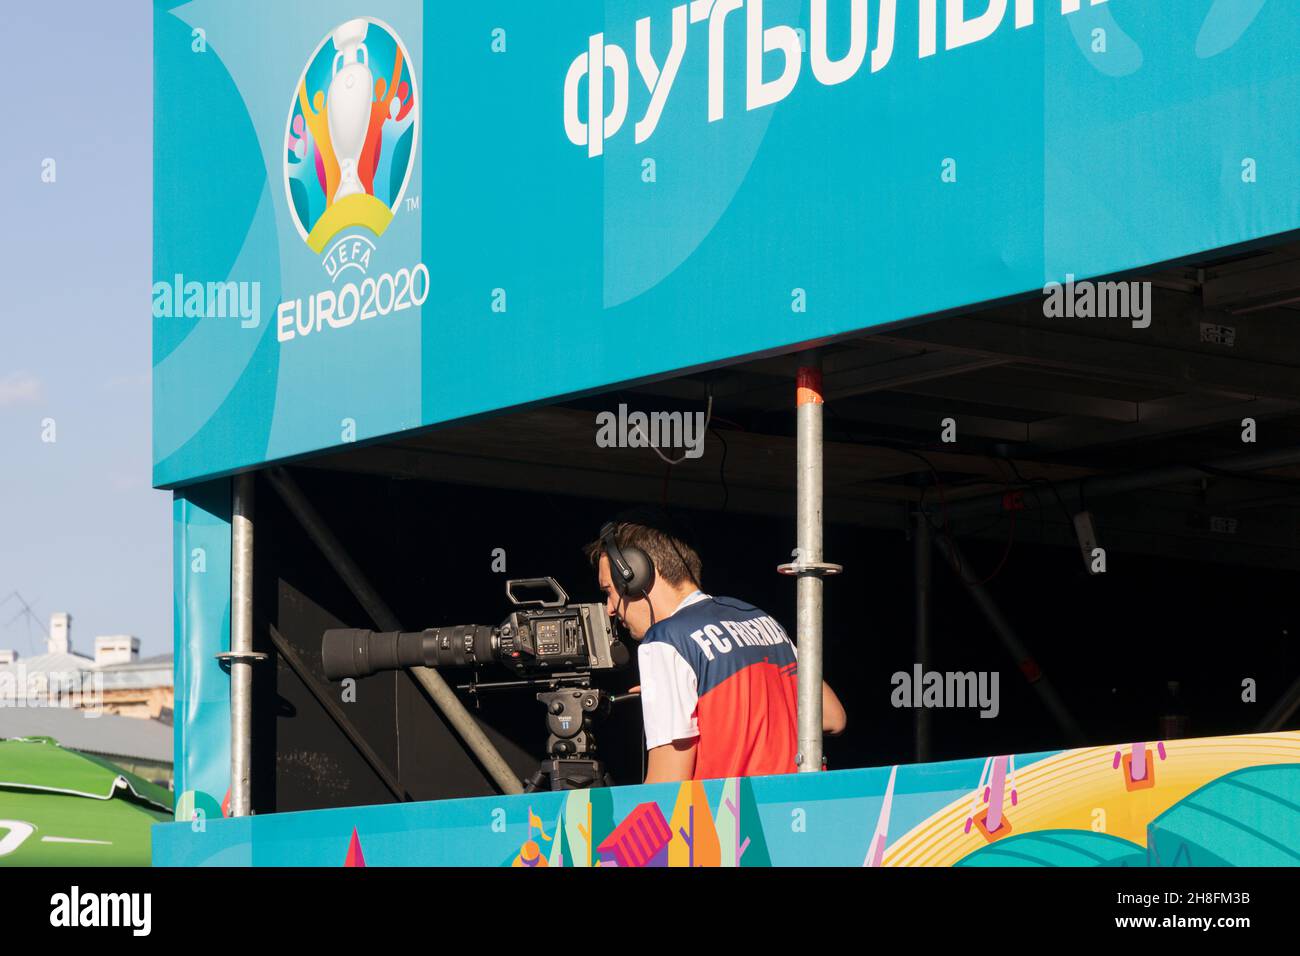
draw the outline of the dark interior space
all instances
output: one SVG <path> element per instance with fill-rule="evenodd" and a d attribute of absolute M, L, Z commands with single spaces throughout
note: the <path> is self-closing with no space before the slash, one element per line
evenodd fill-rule
<path fill-rule="evenodd" d="M 1290 574 L 1126 554 L 1107 575 L 1088 575 L 1077 550 L 1017 542 L 988 588 L 1086 733 L 1085 744 L 1249 732 L 1300 666 Z M 301 484 L 410 630 L 455 623 L 497 624 L 506 614 L 505 577 L 555 576 L 577 602 L 600 600 L 580 547 L 620 504 L 561 496 L 352 475 L 300 472 Z M 913 761 L 915 710 L 892 707 L 892 674 L 914 666 L 911 544 L 902 520 L 896 532 L 828 525 L 825 547 L 847 570 L 826 587 L 825 674 L 850 714 L 846 734 L 825 741 L 832 770 Z M 928 670 L 999 672 L 1000 711 L 992 720 L 971 709 L 931 709 L 931 760 L 1062 748 L 1063 734 L 957 580 L 955 569 L 935 561 L 932 652 Z M 263 812 L 385 802 L 393 798 L 283 661 L 274 682 L 256 681 L 255 779 L 269 785 L 255 797 Z M 417 800 L 492 793 L 491 782 L 457 743 L 454 734 L 406 674 L 388 673 L 359 680 L 356 701 L 343 709 Z M 267 489 L 257 552 L 259 616 L 277 627 L 321 685 L 340 693 L 320 675 L 320 636 L 327 627 L 370 625 L 362 610 Z M 765 518 L 733 513 L 690 511 L 709 593 L 740 596 L 763 607 L 793 631 L 794 584 L 774 570 L 785 557 L 776 542 L 793 539 L 793 517 Z M 546 743 L 541 707 L 525 689 L 483 692 L 477 712 L 522 778 L 534 769 Z M 629 700 L 597 726 L 600 749 L 617 783 L 639 782 L 641 770 L 640 705 Z M 978 541 L 965 548 L 967 576 L 986 578 L 1002 558 L 1004 546 Z M 599 683 L 619 691 L 637 682 L 634 670 Z M 1257 703 L 1242 702 L 1242 679 L 1251 677 L 1260 685 Z M 506 550 L 507 574 L 492 572 L 495 548 Z"/>
<path fill-rule="evenodd" d="M 1215 256 L 1122 279 L 1149 283 L 1149 321 L 1048 316 L 1041 295 L 964 314 L 818 344 L 823 374 L 825 559 L 845 567 L 825 584 L 825 676 L 848 709 L 848 730 L 824 743 L 830 769 L 1295 727 L 1300 655 L 1293 588 L 1300 558 L 1300 246 L 1278 246 Z M 786 353 L 353 447 L 299 462 L 291 470 L 302 490 L 408 631 L 452 624 L 497 624 L 508 614 L 505 579 L 552 575 L 575 602 L 601 600 L 581 550 L 607 518 L 634 504 L 665 505 L 692 524 L 707 592 L 749 600 L 775 616 L 795 638 L 795 581 L 776 572 L 795 546 L 795 372 L 805 359 Z M 259 480 L 256 546 L 258 647 L 278 658 L 275 681 L 256 680 L 255 803 L 260 812 L 492 793 L 494 785 L 407 674 L 366 677 L 343 711 L 401 785 L 390 788 L 358 753 L 269 638 L 272 624 L 327 695 L 341 690 L 321 680 L 320 639 L 326 627 L 376 627 L 264 478 Z M 918 751 L 917 709 L 894 706 L 894 675 L 917 665 L 914 535 L 920 513 L 933 540 L 929 671 L 998 673 L 998 714 L 990 720 L 977 707 L 926 709 L 928 749 Z M 595 438 L 598 416 L 620 409 L 707 415 L 703 455 L 667 463 L 650 447 L 604 447 Z M 480 694 L 473 710 L 521 778 L 535 770 L 546 744 L 542 706 L 524 689 Z M 641 781 L 640 705 L 632 699 L 596 725 L 600 751 L 617 784 Z M 1024 650 L 1014 655 L 971 591 L 985 593 Z M 1085 562 L 1085 540 L 1105 550 L 1104 574 Z M 630 672 L 597 681 L 618 691 L 638 682 Z M 1061 707 L 1045 705 L 1045 685 L 1053 686 Z M 496 548 L 505 551 L 505 572 L 493 569 Z M 1095 542 L 1078 529 L 1085 514 Z"/>

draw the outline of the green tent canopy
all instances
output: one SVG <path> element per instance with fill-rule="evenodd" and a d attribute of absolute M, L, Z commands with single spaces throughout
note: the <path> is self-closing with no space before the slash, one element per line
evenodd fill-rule
<path fill-rule="evenodd" d="M 99 757 L 63 748 L 50 737 L 0 739 L 0 865 L 35 866 L 151 865 L 151 826 L 172 820 L 172 793 Z"/>

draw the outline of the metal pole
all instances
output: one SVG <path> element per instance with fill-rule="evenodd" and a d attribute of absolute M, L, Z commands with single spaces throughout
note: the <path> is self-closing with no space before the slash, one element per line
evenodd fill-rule
<path fill-rule="evenodd" d="M 253 540 L 254 472 L 237 475 L 233 481 L 231 561 L 231 636 L 229 662 L 230 669 L 231 757 L 230 813 L 233 818 L 251 814 L 251 724 L 252 720 Z"/>
<path fill-rule="evenodd" d="M 821 562 L 823 554 L 823 404 L 820 355 L 807 353 L 801 360 L 797 382 L 797 543 L 800 561 L 807 564 Z M 797 626 L 800 655 L 798 671 L 798 752 L 803 757 L 798 766 L 800 772 L 820 771 L 822 767 L 823 743 L 822 673 L 823 669 L 822 627 L 823 619 L 823 581 L 815 574 L 801 574 L 797 580 Z"/>
<path fill-rule="evenodd" d="M 969 567 L 958 547 L 943 534 L 932 535 L 933 544 L 958 572 L 963 584 L 1023 673 L 1037 692 L 1056 721 L 1072 742 L 1082 744 L 1085 740 L 1082 730 L 1068 711 L 1052 685 L 1039 669 L 1028 650 L 1020 641 L 992 598 L 982 586 L 968 580 L 962 570 Z"/>
<path fill-rule="evenodd" d="M 401 624 L 305 496 L 291 476 L 283 468 L 277 467 L 267 472 L 271 484 L 366 612 L 382 631 L 402 631 Z M 441 675 L 428 667 L 409 668 L 409 673 L 421 685 L 461 738 L 465 745 L 477 758 L 504 794 L 523 793 L 522 783 Z"/>
<path fill-rule="evenodd" d="M 801 354 L 797 378 L 797 543 L 794 562 L 777 567 L 780 573 L 797 576 L 797 603 L 796 624 L 798 651 L 797 719 L 798 725 L 798 746 L 796 765 L 799 772 L 816 772 L 822 769 L 823 738 L 822 673 L 823 576 L 840 573 L 842 566 L 823 562 L 823 439 L 822 416 L 823 395 L 820 357 L 814 351 Z"/>
<path fill-rule="evenodd" d="M 915 644 L 916 660 L 920 665 L 922 674 L 926 672 L 930 657 L 932 574 L 931 547 L 931 532 L 928 516 L 922 511 L 916 511 L 913 544 L 915 596 Z M 915 758 L 917 762 L 924 762 L 930 759 L 930 718 L 928 707 L 917 707 L 915 711 Z"/>
<path fill-rule="evenodd" d="M 1198 480 L 1220 471 L 1243 475 L 1269 468 L 1300 464 L 1300 448 L 1293 447 L 1229 457 L 1206 463 L 1206 470 L 1194 465 L 1168 465 L 1116 475 L 1091 477 L 1056 483 L 1057 489 L 1063 497 L 1083 491 L 1092 498 Z M 1005 492 L 948 503 L 945 510 L 949 520 L 995 513 L 1004 509 Z M 943 505 L 936 502 L 926 505 L 930 511 L 939 512 Z M 1033 506 L 1032 498 L 1027 497 L 1023 502 L 1025 509 Z"/>
<path fill-rule="evenodd" d="M 1300 707 L 1300 679 L 1297 679 L 1278 700 L 1259 724 L 1256 732 L 1274 732 L 1283 730 L 1286 724 Z"/>

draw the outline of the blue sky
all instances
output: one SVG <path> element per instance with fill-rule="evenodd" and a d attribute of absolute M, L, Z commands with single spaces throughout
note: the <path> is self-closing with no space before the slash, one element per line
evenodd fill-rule
<path fill-rule="evenodd" d="M 172 646 L 170 493 L 150 489 L 150 345 L 152 89 L 151 6 L 146 0 L 99 1 L 5 4 L 5 51 L 0 71 L 0 248 L 0 599 L 18 589 L 44 618 L 59 609 L 72 613 L 74 649 L 89 653 L 98 634 L 131 633 L 140 637 L 142 656 L 169 652 Z M 19 608 L 12 599 L 0 607 L 0 648 L 15 648 L 24 656 L 43 651 L 43 634 L 21 620 L 8 624 Z M 55 182 L 42 182 L 43 161 L 55 160 Z M 54 419 L 54 442 L 42 441 L 44 419 Z"/>

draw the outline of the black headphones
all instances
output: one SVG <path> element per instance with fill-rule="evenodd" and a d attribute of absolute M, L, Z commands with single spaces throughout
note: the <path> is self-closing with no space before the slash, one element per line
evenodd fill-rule
<path fill-rule="evenodd" d="M 621 550 L 615 540 L 616 525 L 611 520 L 601 528 L 600 537 L 604 550 L 609 559 L 611 572 L 611 581 L 620 598 L 648 596 L 655 580 L 655 567 L 649 556 L 639 547 L 632 546 Z"/>

